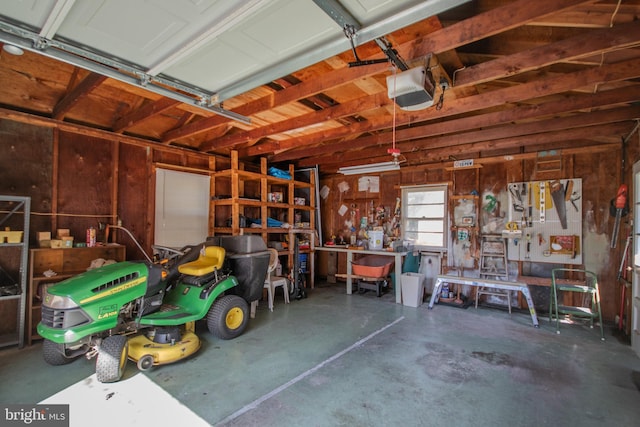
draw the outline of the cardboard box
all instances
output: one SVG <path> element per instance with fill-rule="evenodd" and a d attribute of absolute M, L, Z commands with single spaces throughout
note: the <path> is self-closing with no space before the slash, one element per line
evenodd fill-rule
<path fill-rule="evenodd" d="M 67 248 L 71 248 L 73 247 L 74 237 L 70 236 L 63 236 L 61 240 L 62 240 L 62 247 Z"/>
<path fill-rule="evenodd" d="M 45 232 L 38 232 L 36 237 L 37 237 L 38 244 L 40 248 L 50 248 L 51 246 L 51 232 L 47 231 L 43 231 Z"/>
<path fill-rule="evenodd" d="M 51 240 L 51 232 L 47 231 L 43 232 L 38 232 L 37 235 L 37 240 L 40 241 L 47 240 Z"/>

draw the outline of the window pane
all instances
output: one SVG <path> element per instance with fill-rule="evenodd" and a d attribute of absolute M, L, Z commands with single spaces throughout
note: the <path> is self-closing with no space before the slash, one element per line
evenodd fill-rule
<path fill-rule="evenodd" d="M 438 203 L 440 204 L 444 203 L 444 192 L 438 191 L 410 191 L 407 196 L 408 204 L 434 204 Z"/>
<path fill-rule="evenodd" d="M 420 221 L 419 224 L 419 230 L 417 231 L 424 232 L 439 232 L 441 233 L 443 229 L 443 221 L 441 220 L 430 220 L 428 221 Z"/>
<path fill-rule="evenodd" d="M 405 239 L 413 242 L 413 244 L 418 246 L 439 247 L 444 247 L 444 235 L 441 233 L 425 233 L 409 232 L 405 232 Z"/>
<path fill-rule="evenodd" d="M 418 244 L 433 247 L 440 247 L 444 246 L 443 235 L 442 233 L 423 233 Z"/>
<path fill-rule="evenodd" d="M 444 228 L 443 220 L 407 220 L 405 227 L 407 231 L 422 232 L 442 232 Z"/>
<path fill-rule="evenodd" d="M 443 204 L 438 205 L 407 205 L 407 216 L 410 218 L 439 218 L 444 216 L 445 212 L 445 208 Z"/>
<path fill-rule="evenodd" d="M 447 185 L 431 185 L 433 186 L 416 187 L 403 190 L 403 238 L 412 242 L 416 248 L 433 249 L 433 248 L 446 249 L 446 242 L 448 218 L 446 195 Z"/>

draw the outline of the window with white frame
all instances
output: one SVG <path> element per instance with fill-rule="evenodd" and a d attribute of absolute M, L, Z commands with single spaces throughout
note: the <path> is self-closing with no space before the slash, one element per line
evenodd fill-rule
<path fill-rule="evenodd" d="M 447 229 L 448 225 L 447 200 L 447 185 L 427 185 L 420 186 L 406 187 L 402 189 L 402 229 L 403 239 L 412 242 L 415 249 L 428 250 L 447 250 Z"/>

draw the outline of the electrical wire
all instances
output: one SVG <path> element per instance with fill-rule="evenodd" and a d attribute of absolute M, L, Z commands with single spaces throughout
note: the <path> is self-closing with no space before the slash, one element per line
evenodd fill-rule
<path fill-rule="evenodd" d="M 622 0 L 618 0 L 617 6 L 616 7 L 611 17 L 610 23 L 610 27 L 613 27 L 614 21 L 615 18 L 619 10 L 621 3 Z"/>
<path fill-rule="evenodd" d="M 76 214 L 56 213 L 36 212 L 29 212 L 33 216 L 46 216 L 55 217 L 59 216 L 64 217 L 69 217 L 90 218 L 117 218 L 119 215 L 106 214 L 108 215 L 88 214 Z M 0 210 L 0 213 L 4 214 L 9 213 L 9 211 Z M 19 213 L 25 213 L 23 212 L 16 212 Z"/>
<path fill-rule="evenodd" d="M 616 7 L 613 12 L 610 21 L 610 28 L 613 27 L 615 18 L 619 10 L 622 0 L 618 0 Z M 604 64 L 605 56 L 605 51 L 601 52 L 601 60 L 599 65 L 600 67 Z M 599 84 L 595 84 L 594 88 L 593 93 L 597 93 L 597 92 L 599 88 Z"/>
<path fill-rule="evenodd" d="M 446 80 L 441 79 L 440 85 L 441 87 L 441 93 L 438 101 L 436 105 L 436 110 L 438 111 L 442 109 L 443 108 L 444 98 L 444 94 L 447 87 L 446 86 Z"/>

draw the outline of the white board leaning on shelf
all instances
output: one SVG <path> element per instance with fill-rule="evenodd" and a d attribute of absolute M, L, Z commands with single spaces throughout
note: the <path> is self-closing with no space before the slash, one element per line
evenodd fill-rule
<path fill-rule="evenodd" d="M 577 178 L 553 180 L 509 183 L 507 187 L 508 195 L 508 220 L 512 230 L 515 226 L 521 233 L 504 233 L 508 237 L 508 259 L 514 261 L 527 261 L 582 265 L 582 180 Z"/>

